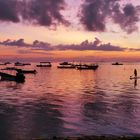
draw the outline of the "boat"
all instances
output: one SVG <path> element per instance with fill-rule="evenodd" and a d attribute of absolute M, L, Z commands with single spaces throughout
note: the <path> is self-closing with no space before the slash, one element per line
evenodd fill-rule
<path fill-rule="evenodd" d="M 99 66 L 96 64 L 88 64 L 90 65 L 86 64 L 82 64 L 76 67 L 78 70 L 96 70 Z"/>
<path fill-rule="evenodd" d="M 0 77 L 2 81 L 4 80 L 9 81 L 22 82 L 26 81 L 25 80 L 25 77 L 23 73 L 17 72 L 16 75 L 7 74 L 7 73 L 0 72 Z"/>
<path fill-rule="evenodd" d="M 11 62 L 6 62 L 3 64 L 7 65 L 12 63 Z"/>
<path fill-rule="evenodd" d="M 58 64 L 60 65 L 56 67 L 59 68 L 64 69 L 62 68 L 67 69 L 74 69 L 76 66 L 72 63 L 67 62 L 63 62 Z"/>
<path fill-rule="evenodd" d="M 112 65 L 124 65 L 122 63 L 114 62 L 116 63 L 112 63 Z"/>
<path fill-rule="evenodd" d="M 59 65 L 72 65 L 73 63 L 66 62 L 63 62 L 59 63 Z"/>
<path fill-rule="evenodd" d="M 57 67 L 57 68 L 66 69 L 73 69 L 77 66 L 73 65 L 60 65 L 58 66 Z"/>
<path fill-rule="evenodd" d="M 16 61 L 15 66 L 21 66 L 32 65 L 29 63 L 23 63 L 17 62 Z"/>
<path fill-rule="evenodd" d="M 2 70 L 16 70 L 18 68 L 12 67 L 8 67 L 1 69 Z"/>
<path fill-rule="evenodd" d="M 35 70 L 25 70 L 19 69 L 15 69 L 16 71 L 24 74 L 36 74 L 38 72 Z"/>
<path fill-rule="evenodd" d="M 51 62 L 39 62 L 41 63 L 35 66 L 39 67 L 51 67 L 52 66 Z"/>
<path fill-rule="evenodd" d="M 5 65 L 12 64 L 10 62 L 6 62 L 4 63 L 0 63 L 0 65 Z"/>
<path fill-rule="evenodd" d="M 23 63 L 17 62 L 16 61 L 15 66 L 25 66 Z"/>

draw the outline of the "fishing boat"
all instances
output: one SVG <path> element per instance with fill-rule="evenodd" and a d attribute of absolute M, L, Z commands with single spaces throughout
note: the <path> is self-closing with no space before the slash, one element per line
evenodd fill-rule
<path fill-rule="evenodd" d="M 116 62 L 114 63 L 111 64 L 113 65 L 124 65 L 122 63 Z"/>
<path fill-rule="evenodd" d="M 75 65 L 60 65 L 58 66 L 57 67 L 57 68 L 66 69 L 74 69 L 75 67 Z"/>
<path fill-rule="evenodd" d="M 21 66 L 32 65 L 29 63 L 23 63 L 17 62 L 16 61 L 15 66 Z"/>
<path fill-rule="evenodd" d="M 83 64 L 80 65 L 76 67 L 78 70 L 96 70 L 99 66 L 96 64 L 88 64 L 90 65 L 86 64 L 81 65 Z"/>
<path fill-rule="evenodd" d="M 38 72 L 35 70 L 25 70 L 19 69 L 15 69 L 16 71 L 24 74 L 36 74 Z"/>
<path fill-rule="evenodd" d="M 13 81 L 18 82 L 24 82 L 25 81 L 25 77 L 23 73 L 16 72 L 18 73 L 15 75 L 8 74 L 6 73 L 0 72 L 0 76 L 1 80 Z"/>
<path fill-rule="evenodd" d="M 18 68 L 12 67 L 8 67 L 1 69 L 2 70 L 16 70 Z"/>
<path fill-rule="evenodd" d="M 72 65 L 73 63 L 66 62 L 63 62 L 59 63 L 59 65 Z"/>
<path fill-rule="evenodd" d="M 51 67 L 52 66 L 51 62 L 39 62 L 41 63 L 35 66 L 39 67 Z"/>
<path fill-rule="evenodd" d="M 12 64 L 10 62 L 6 62 L 4 63 L 0 63 L 0 65 L 5 65 Z"/>
<path fill-rule="evenodd" d="M 17 62 L 16 61 L 15 66 L 25 66 L 23 63 Z"/>
<path fill-rule="evenodd" d="M 63 62 L 58 64 L 60 65 L 56 67 L 58 68 L 65 69 L 74 69 L 76 67 L 73 63 L 65 62 Z"/>

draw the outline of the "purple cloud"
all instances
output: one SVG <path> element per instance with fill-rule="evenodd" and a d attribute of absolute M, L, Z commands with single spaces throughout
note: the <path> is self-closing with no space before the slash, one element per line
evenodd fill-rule
<path fill-rule="evenodd" d="M 2 42 L 0 42 L 1 45 L 10 46 L 22 46 L 24 47 L 27 46 L 25 47 L 30 46 L 28 44 L 24 42 L 24 39 L 13 40 L 13 41 L 9 39 L 6 40 Z"/>
<path fill-rule="evenodd" d="M 4 21 L 19 22 L 19 18 L 17 12 L 18 12 L 17 9 L 17 1 L 15 0 L 0 0 L 0 20 L 3 21 Z"/>
<path fill-rule="evenodd" d="M 20 6 L 22 10 L 20 11 L 22 16 L 23 20 L 31 22 L 34 24 L 38 24 L 40 25 L 47 26 L 56 25 L 60 23 L 67 25 L 68 23 L 64 18 L 61 13 L 61 10 L 64 10 L 66 5 L 64 1 L 65 0 L 29 0 L 27 1 L 22 1 Z"/>
<path fill-rule="evenodd" d="M 62 44 L 58 45 L 52 45 L 46 42 L 36 40 L 31 44 L 26 43 L 25 44 L 24 39 L 20 39 L 12 41 L 9 39 L 5 41 L 1 42 L 0 43 L 2 45 L 12 46 L 16 46 L 20 48 L 22 47 L 29 48 L 32 50 L 43 50 L 47 51 L 58 50 L 62 51 L 61 50 L 65 51 L 63 50 L 73 50 L 80 51 L 89 50 L 106 51 L 123 51 L 127 49 L 128 48 L 122 48 L 119 46 L 112 45 L 111 43 L 103 44 L 101 40 L 97 38 L 94 38 L 96 39 L 92 42 L 88 42 L 90 41 L 86 40 L 79 44 L 63 45 Z"/>
<path fill-rule="evenodd" d="M 111 20 L 116 24 L 118 24 L 121 28 L 123 30 L 128 33 L 131 33 L 137 30 L 138 29 L 136 25 L 136 24 L 139 20 L 140 8 L 140 6 L 135 6 L 131 4 L 127 4 L 123 6 L 120 5 L 121 0 L 84 0 L 84 2 L 81 6 L 81 10 L 79 15 L 80 17 L 80 21 L 85 28 L 86 30 L 91 31 L 102 32 L 106 31 L 106 28 L 107 20 Z"/>
<path fill-rule="evenodd" d="M 69 24 L 68 21 L 66 21 L 61 13 L 61 10 L 64 10 L 66 5 L 64 1 L 65 0 L 26 0 L 28 1 L 22 0 L 0 0 L 0 20 L 2 21 L 21 22 L 21 21 L 39 25 L 46 26 L 56 25 L 61 24 L 67 25 Z"/>
<path fill-rule="evenodd" d="M 89 50 L 104 51 L 123 51 L 127 49 L 128 48 L 122 48 L 119 46 L 112 45 L 111 43 L 103 44 L 102 43 L 98 38 L 94 38 L 96 39 L 92 42 L 90 42 L 87 40 L 83 41 L 81 44 L 77 45 L 71 44 L 73 45 L 59 45 L 54 48 L 57 48 L 59 50 L 75 50 L 80 51 Z"/>

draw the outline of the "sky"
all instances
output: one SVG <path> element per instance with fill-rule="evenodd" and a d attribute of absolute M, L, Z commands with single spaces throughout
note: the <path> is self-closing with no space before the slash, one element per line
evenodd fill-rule
<path fill-rule="evenodd" d="M 51 61 L 140 61 L 140 0 L 0 0 L 0 61 L 40 61 L 44 60 Z"/>

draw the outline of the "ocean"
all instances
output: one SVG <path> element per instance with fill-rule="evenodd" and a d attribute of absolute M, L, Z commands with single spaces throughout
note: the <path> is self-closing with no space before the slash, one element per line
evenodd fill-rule
<path fill-rule="evenodd" d="M 57 68 L 58 63 L 52 63 L 52 68 L 41 68 L 37 67 L 33 62 L 31 66 L 20 67 L 26 69 L 36 69 L 38 74 L 25 74 L 26 79 L 24 83 L 17 83 L 13 81 L 0 81 L 0 140 L 9 140 L 39 138 L 48 138 L 54 136 L 70 136 L 93 135 L 140 135 L 140 79 L 136 80 L 129 80 L 130 76 L 134 74 L 134 70 L 136 67 L 139 77 L 140 73 L 140 63 L 124 63 L 124 65 L 116 66 L 109 63 L 101 63 L 96 71 L 90 70 L 62 69 Z M 12 74 L 16 73 L 13 71 L 3 71 Z M 0 66 L 1 69 L 5 66 Z"/>

